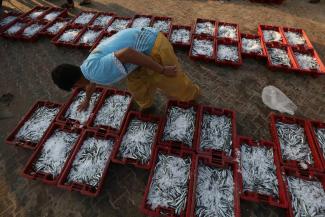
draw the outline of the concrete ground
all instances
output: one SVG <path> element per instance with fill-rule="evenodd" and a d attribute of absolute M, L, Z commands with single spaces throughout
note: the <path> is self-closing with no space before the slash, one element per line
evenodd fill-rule
<path fill-rule="evenodd" d="M 76 193 L 72 193 L 23 178 L 19 175 L 32 152 L 4 144 L 5 137 L 15 126 L 19 119 L 36 100 L 43 99 L 62 102 L 68 98 L 69 94 L 59 90 L 53 85 L 49 75 L 52 68 L 59 64 L 64 62 L 80 64 L 87 55 L 87 51 L 72 49 L 58 48 L 51 44 L 48 39 L 42 39 L 35 43 L 27 43 L 0 39 L 0 142 L 0 200 L 0 215 L 5 217 L 14 216 L 94 216 L 127 217 L 143 216 L 138 209 L 148 177 L 147 172 L 126 166 L 113 165 L 109 168 L 109 172 L 104 185 L 104 190 L 98 198 L 89 198 Z M 261 101 L 261 93 L 264 86 L 273 85 L 279 88 L 294 101 L 298 108 L 297 115 L 313 119 L 325 120 L 325 77 L 315 78 L 280 72 L 270 72 L 263 63 L 253 60 L 246 60 L 239 70 L 191 61 L 184 51 L 176 51 L 180 61 L 190 77 L 202 88 L 202 97 L 200 101 L 217 107 L 233 109 L 237 112 L 238 134 L 251 136 L 257 139 L 271 139 L 268 128 L 268 115 L 270 111 Z M 198 0 L 94 0 L 92 6 L 73 9 L 72 14 L 76 14 L 80 9 L 112 11 L 125 16 L 131 16 L 135 14 L 149 14 L 169 16 L 173 17 L 176 23 L 189 24 L 198 17 L 216 19 L 223 21 L 239 23 L 241 32 L 256 33 L 258 24 L 262 23 L 303 28 L 307 33 L 323 61 L 325 63 L 325 2 L 313 5 L 304 0 L 287 0 L 283 5 L 275 6 L 251 3 L 247 0 L 216 1 Z M 282 211 L 248 202 L 242 202 L 242 216 L 252 217 L 277 216 L 284 216 Z M 9 0 L 3 2 L 5 10 L 12 9 L 25 12 L 36 5 L 60 5 L 64 0 L 47 1 L 43 0 Z M 157 113 L 161 113 L 165 106 L 165 98 L 158 94 L 155 104 L 157 108 Z M 125 88 L 125 82 L 116 85 L 121 88 Z"/>

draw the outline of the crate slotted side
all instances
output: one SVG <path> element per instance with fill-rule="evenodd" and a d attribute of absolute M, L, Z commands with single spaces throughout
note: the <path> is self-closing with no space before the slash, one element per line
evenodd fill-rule
<path fill-rule="evenodd" d="M 56 118 L 56 121 L 60 123 L 63 123 L 70 126 L 81 127 L 86 127 L 90 121 L 92 114 L 96 111 L 96 107 L 100 104 L 101 98 L 102 98 L 105 91 L 105 89 L 100 87 L 96 87 L 96 89 L 94 93 L 97 92 L 99 93 L 99 96 L 96 102 L 92 111 L 89 116 L 87 121 L 83 124 L 78 121 L 79 120 L 70 119 L 65 117 L 65 113 L 66 113 L 70 106 L 74 101 L 75 97 L 82 91 L 86 91 L 84 89 L 80 88 L 75 88 L 72 94 L 68 100 L 63 106 L 58 115 Z"/>
<path fill-rule="evenodd" d="M 158 135 L 158 145 L 161 146 L 168 146 L 173 148 L 174 149 L 180 149 L 195 152 L 197 143 L 198 126 L 199 120 L 199 105 L 198 105 L 193 102 L 185 102 L 173 100 L 169 100 L 166 108 L 165 113 L 160 123 Z M 166 128 L 167 119 L 167 115 L 169 111 L 170 107 L 171 109 L 173 107 L 178 107 L 184 109 L 190 109 L 192 106 L 195 112 L 195 119 L 193 136 L 192 141 L 192 146 L 190 147 L 186 144 L 182 142 L 178 141 L 169 141 L 171 140 L 165 141 L 163 140 L 164 132 L 165 126 Z"/>
<path fill-rule="evenodd" d="M 178 217 L 185 217 L 189 216 L 191 208 L 191 197 L 193 189 L 194 174 L 195 168 L 195 155 L 191 152 L 190 152 L 183 150 L 177 150 L 170 147 L 164 146 L 166 147 L 157 147 L 155 150 L 153 159 L 153 163 L 145 190 L 145 192 L 141 203 L 140 210 L 143 214 L 150 216 L 161 216 L 161 213 L 163 213 L 167 216 L 174 217 L 180 216 Z M 184 158 L 190 157 L 191 159 L 190 174 L 188 186 L 188 191 L 186 199 L 186 205 L 184 210 L 180 215 L 176 215 L 174 209 L 168 208 L 158 207 L 154 210 L 151 210 L 148 204 L 147 203 L 147 199 L 155 171 L 155 167 L 158 161 L 158 155 L 160 154 L 165 154 L 163 155 L 173 156 L 177 157 Z"/>
<path fill-rule="evenodd" d="M 322 164 L 320 159 L 319 158 L 318 153 L 313 140 L 306 120 L 299 118 L 295 117 L 291 117 L 283 115 L 278 115 L 274 113 L 269 114 L 270 120 L 270 132 L 274 143 L 275 143 L 278 154 L 280 160 L 281 166 L 284 166 L 294 168 L 298 170 L 304 170 L 308 171 L 309 170 L 320 171 L 322 168 Z M 300 162 L 293 160 L 285 160 L 283 159 L 279 137 L 277 132 L 276 123 L 279 121 L 286 124 L 296 124 L 304 128 L 304 133 L 310 149 L 314 163 L 313 165 L 312 165 L 305 163 L 309 166 L 308 167 L 307 169 L 301 167 Z"/>
<path fill-rule="evenodd" d="M 196 147 L 196 153 L 203 155 L 213 156 L 214 158 L 218 158 L 223 161 L 224 160 L 233 160 L 235 156 L 235 145 L 237 142 L 237 135 L 236 118 L 236 114 L 234 111 L 226 109 L 217 108 L 205 105 L 200 105 L 199 114 L 197 139 L 196 142 L 197 142 Z M 202 126 L 203 124 L 203 118 L 205 114 L 219 116 L 225 116 L 231 119 L 231 140 L 232 142 L 231 155 L 229 156 L 223 151 L 211 149 L 212 148 L 202 150 L 200 147 Z"/>
<path fill-rule="evenodd" d="M 281 208 L 287 208 L 288 204 L 285 191 L 285 186 L 283 180 L 281 171 L 281 167 L 278 153 L 274 144 L 274 143 L 262 140 L 258 141 L 254 141 L 251 137 L 238 136 L 238 141 L 236 146 L 236 150 L 238 153 L 239 162 L 238 171 L 239 171 L 238 176 L 238 184 L 240 193 L 242 199 L 259 203 L 264 203 L 273 206 Z M 244 144 L 250 147 L 272 148 L 273 152 L 273 162 L 275 166 L 275 172 L 278 184 L 278 198 L 272 197 L 274 196 L 265 195 L 255 192 L 248 191 L 244 192 L 243 187 L 243 180 L 241 168 L 240 156 L 241 148 L 241 144 Z"/>
<path fill-rule="evenodd" d="M 94 129 L 102 132 L 103 133 L 108 132 L 112 134 L 118 135 L 121 133 L 124 123 L 131 108 L 133 100 L 131 93 L 127 91 L 121 90 L 114 88 L 107 88 L 103 89 L 101 98 L 99 98 L 98 102 L 89 118 L 87 125 L 88 129 Z M 120 129 L 116 129 L 106 125 L 102 125 L 96 126 L 95 127 L 94 122 L 99 111 L 102 107 L 104 105 L 105 101 L 108 97 L 115 96 L 113 95 L 129 96 L 130 98 L 130 102 L 128 106 L 123 119 L 120 126 Z"/>
<path fill-rule="evenodd" d="M 74 150 L 75 149 L 79 139 L 80 139 L 80 135 L 82 131 L 81 129 L 74 128 L 70 128 L 67 126 L 63 124 L 57 123 L 53 123 L 46 133 L 42 138 L 38 147 L 33 153 L 27 162 L 21 174 L 24 177 L 31 180 L 39 180 L 46 184 L 51 185 L 57 185 L 57 181 L 58 182 L 60 177 L 65 169 L 67 165 L 67 163 L 71 157 Z M 76 141 L 72 146 L 70 153 L 66 160 L 61 172 L 57 177 L 53 178 L 51 174 L 47 173 L 39 172 L 34 171 L 33 166 L 34 164 L 40 156 L 46 142 L 52 135 L 56 129 L 62 130 L 62 131 L 70 133 L 77 133 L 78 137 Z"/>
<path fill-rule="evenodd" d="M 161 120 L 161 117 L 157 116 L 147 115 L 137 112 L 132 111 L 128 113 L 126 120 L 123 125 L 122 131 L 117 143 L 116 148 L 112 154 L 112 162 L 124 165 L 126 164 L 130 164 L 137 168 L 149 170 L 151 169 L 153 162 L 154 149 L 156 148 L 157 144 L 157 138 L 159 130 L 159 124 Z M 134 118 L 143 122 L 157 123 L 157 129 L 155 133 L 153 142 L 151 150 L 151 157 L 149 161 L 145 164 L 142 164 L 139 160 L 128 158 L 122 158 L 118 156 L 120 147 L 122 143 L 123 139 L 124 136 L 128 129 L 129 125 Z"/>
<path fill-rule="evenodd" d="M 84 195 L 88 196 L 95 197 L 99 195 L 103 188 L 104 181 L 108 173 L 109 166 L 110 164 L 113 151 L 116 147 L 117 137 L 114 135 L 108 133 L 106 134 L 102 134 L 94 130 L 93 130 L 88 129 L 83 131 L 70 158 L 69 158 L 63 171 L 58 181 L 58 187 L 70 191 L 75 191 L 79 192 Z M 97 187 L 94 187 L 86 184 L 74 182 L 70 184 L 66 182 L 68 176 L 72 168 L 73 163 L 77 156 L 83 145 L 83 143 L 88 137 L 93 137 L 97 139 L 101 139 L 106 140 L 112 139 L 114 141 L 113 148 L 110 155 L 107 160 L 104 169 Z"/>
<path fill-rule="evenodd" d="M 198 172 L 199 162 L 201 162 L 205 165 L 210 167 L 224 169 L 231 169 L 233 174 L 234 196 L 234 217 L 239 217 L 241 216 L 240 203 L 240 198 L 238 182 L 238 164 L 235 162 L 226 160 L 226 161 L 221 162 L 217 162 L 210 156 L 208 156 L 199 154 L 195 156 L 194 177 L 193 185 L 192 190 L 192 194 L 190 197 L 191 201 L 190 212 L 187 216 L 188 217 L 196 217 L 195 213 L 196 201 L 196 189 L 198 176 Z"/>
<path fill-rule="evenodd" d="M 41 107 L 54 108 L 59 108 L 59 111 L 54 118 L 52 122 L 53 123 L 58 115 L 61 109 L 62 109 L 62 105 L 60 104 L 47 101 L 38 101 L 26 112 L 28 113 L 24 114 L 16 126 L 7 137 L 5 142 L 8 144 L 15 145 L 25 148 L 30 149 L 34 149 L 39 146 L 37 145 L 41 142 L 35 143 L 29 141 L 25 141 L 17 140 L 15 137 L 21 128 L 25 123 L 25 122 L 29 120 L 36 110 Z M 48 128 L 50 128 L 51 124 L 50 124 Z M 45 131 L 43 137 L 46 133 L 46 131 Z"/>

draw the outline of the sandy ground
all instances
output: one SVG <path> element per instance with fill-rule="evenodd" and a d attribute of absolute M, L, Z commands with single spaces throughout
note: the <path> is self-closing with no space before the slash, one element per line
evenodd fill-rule
<path fill-rule="evenodd" d="M 65 62 L 80 64 L 87 55 L 87 51 L 57 48 L 46 39 L 42 39 L 35 43 L 14 42 L 0 39 L 0 97 L 0 152 L 0 216 L 93 216 L 128 217 L 143 216 L 138 209 L 149 173 L 126 166 L 112 165 L 104 185 L 104 190 L 98 198 L 90 198 L 82 196 L 77 193 L 71 193 L 33 181 L 26 180 L 19 175 L 31 152 L 4 144 L 5 137 L 16 124 L 20 118 L 35 101 L 41 99 L 62 102 L 67 99 L 68 94 L 59 90 L 52 84 L 49 74 L 52 68 L 58 64 Z M 279 72 L 270 72 L 263 63 L 252 60 L 245 60 L 243 66 L 239 70 L 190 61 L 184 51 L 176 51 L 179 59 L 188 75 L 202 88 L 202 97 L 200 101 L 214 106 L 232 109 L 237 112 L 238 134 L 251 136 L 257 139 L 271 139 L 268 128 L 268 115 L 270 111 L 262 102 L 260 96 L 263 87 L 274 84 L 290 97 L 298 107 L 297 115 L 325 121 L 325 78 L 313 78 Z M 325 63 L 325 1 L 315 5 L 308 4 L 306 0 L 287 0 L 283 5 L 277 6 L 250 3 L 249 1 L 221 1 L 187 0 L 103 0 L 94 2 L 90 6 L 81 9 L 94 10 L 113 11 L 121 15 L 130 16 L 137 14 L 149 14 L 169 16 L 173 17 L 175 23 L 190 24 L 198 17 L 203 18 L 217 19 L 222 21 L 239 23 L 241 32 L 256 33 L 258 23 L 304 28 L 323 61 Z M 242 201 L 241 208 L 242 216 L 252 217 L 275 216 L 284 216 L 282 210 L 276 210 L 268 207 Z M 10 0 L 3 3 L 5 9 L 12 9 L 25 12 L 35 5 L 59 5 L 65 1 L 59 0 L 48 1 L 36 0 L 29 1 L 19 0 Z M 165 98 L 158 94 L 155 104 L 157 108 L 156 113 L 161 113 L 165 106 Z M 77 14 L 81 8 L 78 6 L 71 14 Z M 124 89 L 125 83 L 121 82 L 117 86 Z"/>

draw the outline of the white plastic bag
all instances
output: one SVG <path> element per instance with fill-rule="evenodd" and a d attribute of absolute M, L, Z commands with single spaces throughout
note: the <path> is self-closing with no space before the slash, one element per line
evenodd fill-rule
<path fill-rule="evenodd" d="M 297 110 L 297 106 L 280 90 L 277 88 L 273 86 L 267 86 L 263 89 L 262 94 L 262 100 L 265 105 L 274 110 L 276 110 L 280 112 L 284 112 L 290 114 L 290 115 L 294 115 L 295 111 Z"/>

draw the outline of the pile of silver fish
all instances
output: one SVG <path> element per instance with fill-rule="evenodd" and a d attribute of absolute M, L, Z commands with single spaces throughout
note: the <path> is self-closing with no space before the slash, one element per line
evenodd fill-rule
<path fill-rule="evenodd" d="M 108 25 L 108 24 L 111 20 L 114 17 L 107 15 L 101 15 L 97 17 L 92 24 L 94 26 L 99 26 L 103 27 L 107 25 Z"/>
<path fill-rule="evenodd" d="M 149 27 L 150 25 L 151 19 L 147 17 L 139 17 L 135 19 L 134 20 L 132 24 L 132 28 L 138 28 Z"/>
<path fill-rule="evenodd" d="M 110 157 L 114 144 L 114 140 L 110 139 L 106 140 L 102 139 L 98 139 L 93 137 L 88 137 L 83 143 L 72 164 L 69 174 L 67 178 L 67 183 L 72 183 L 70 182 L 86 184 L 95 187 L 97 187 L 102 177 L 107 162 Z"/>
<path fill-rule="evenodd" d="M 172 31 L 171 38 L 171 42 L 176 43 L 176 42 L 179 43 L 189 43 L 190 41 L 190 34 L 191 36 L 190 30 L 186 29 L 175 29 Z"/>
<path fill-rule="evenodd" d="M 310 69 L 315 70 L 319 70 L 320 68 L 320 67 L 316 58 L 310 55 L 306 54 L 298 53 L 299 52 L 294 52 L 296 59 L 300 68 L 310 70 Z"/>
<path fill-rule="evenodd" d="M 193 136 L 194 134 L 195 129 L 195 125 L 196 113 L 193 107 L 189 108 L 190 109 L 185 109 L 175 106 L 170 108 L 167 115 L 167 119 L 164 131 L 163 138 L 164 141 L 171 141 L 180 142 L 184 143 L 190 147 L 192 147 Z"/>
<path fill-rule="evenodd" d="M 219 46 L 218 44 L 217 55 L 217 60 L 223 61 L 227 61 L 238 62 L 239 60 L 239 55 L 238 48 L 236 46 L 224 45 L 220 44 Z"/>
<path fill-rule="evenodd" d="M 223 151 L 229 156 L 231 155 L 232 147 L 232 126 L 231 119 L 224 115 L 222 116 L 208 114 L 204 114 L 203 116 L 201 132 L 200 141 L 200 149 L 203 150 L 210 149 L 214 150 Z"/>
<path fill-rule="evenodd" d="M 286 38 L 290 46 L 291 45 L 302 45 L 306 44 L 306 41 L 304 37 L 299 33 L 288 31 L 286 32 L 284 32 Z"/>
<path fill-rule="evenodd" d="M 46 10 L 44 9 L 40 9 L 38 10 L 37 10 L 29 14 L 28 17 L 32 19 L 36 19 L 44 14 Z"/>
<path fill-rule="evenodd" d="M 44 26 L 43 24 L 33 24 L 25 28 L 22 34 L 24 36 L 30 38 L 32 37 L 41 30 Z"/>
<path fill-rule="evenodd" d="M 85 91 L 80 91 L 76 97 L 74 99 L 72 103 L 71 103 L 64 116 L 67 118 L 79 121 L 82 124 L 84 124 L 88 119 L 97 102 L 99 98 L 100 94 L 99 92 L 94 92 L 91 97 L 88 108 L 85 110 L 80 112 L 78 111 L 78 107 L 84 100 L 86 96 L 86 95 Z"/>
<path fill-rule="evenodd" d="M 35 162 L 33 167 L 36 172 L 41 172 L 51 174 L 53 178 L 57 177 L 61 172 L 66 161 L 78 138 L 78 134 L 74 133 L 70 133 L 57 129 L 53 133 L 50 138 L 47 139 L 43 147 L 39 158 Z"/>
<path fill-rule="evenodd" d="M 233 40 L 237 40 L 238 39 L 237 34 L 237 28 L 233 26 L 229 25 L 220 25 L 218 31 L 218 38 L 229 38 Z"/>
<path fill-rule="evenodd" d="M 48 21 L 52 21 L 57 18 L 60 14 L 62 12 L 58 11 L 53 11 L 49 13 L 45 16 L 44 15 L 44 19 Z"/>
<path fill-rule="evenodd" d="M 115 129 L 119 130 L 122 124 L 122 122 L 127 113 L 127 111 L 128 107 L 131 102 L 131 98 L 130 96 L 118 95 L 112 95 L 108 97 L 107 97 L 104 102 L 102 106 L 99 110 L 94 121 L 94 126 L 100 126 L 98 125 L 108 126 Z"/>
<path fill-rule="evenodd" d="M 58 40 L 58 41 L 63 42 L 72 42 L 75 38 L 76 40 L 76 38 L 81 31 L 81 29 L 69 29 L 67 30 L 62 34 Z"/>
<path fill-rule="evenodd" d="M 215 28 L 215 24 L 214 24 L 210 22 L 200 22 L 196 24 L 195 33 L 196 34 L 204 34 L 212 36 L 214 35 Z"/>
<path fill-rule="evenodd" d="M 263 53 L 260 39 L 254 39 L 242 38 L 241 42 L 242 44 L 242 48 L 244 52 L 244 53 L 248 53 L 261 54 Z"/>
<path fill-rule="evenodd" d="M 157 123 L 148 122 L 144 122 L 136 118 L 132 119 L 122 140 L 119 150 L 118 157 L 124 158 L 128 158 L 138 160 L 143 164 L 146 164 L 151 158 L 152 151 L 152 147 L 154 144 L 157 131 L 158 127 Z"/>
<path fill-rule="evenodd" d="M 79 41 L 79 43 L 90 45 L 93 45 L 99 35 L 100 35 L 101 31 L 91 30 L 89 30 L 85 32 L 81 37 Z"/>
<path fill-rule="evenodd" d="M 89 23 L 93 18 L 95 15 L 94 13 L 90 13 L 84 12 L 80 14 L 74 21 L 75 24 L 80 24 L 85 25 Z"/>
<path fill-rule="evenodd" d="M 171 21 L 169 20 L 156 20 L 153 24 L 153 26 L 152 27 L 158 31 L 162 32 L 163 33 L 168 33 L 169 31 L 169 29 L 171 25 Z"/>
<path fill-rule="evenodd" d="M 274 162 L 273 149 L 265 147 L 259 147 L 249 146 L 245 144 L 241 144 L 241 150 L 240 159 L 241 169 L 243 180 L 243 191 L 254 192 L 265 195 L 271 196 L 277 198 L 279 197 L 278 192 L 278 181 L 276 175 L 276 168 Z"/>
<path fill-rule="evenodd" d="M 311 181 L 305 180 L 290 176 L 287 177 L 289 192 L 291 196 L 291 204 L 293 211 L 294 217 L 325 217 L 325 193 L 324 189 L 322 185 L 319 181 Z"/>
<path fill-rule="evenodd" d="M 194 39 L 193 42 L 192 55 L 195 56 L 201 56 L 212 57 L 213 55 L 214 46 L 214 42 L 210 40 L 201 39 L 203 40 L 198 39 Z"/>
<path fill-rule="evenodd" d="M 190 175 L 191 158 L 185 158 L 185 159 L 178 157 L 160 154 L 159 153 L 158 159 L 147 198 L 147 204 L 151 206 L 152 211 L 158 207 L 175 209 L 175 213 L 178 215 L 185 209 Z"/>
<path fill-rule="evenodd" d="M 26 23 L 18 22 L 17 22 L 9 28 L 4 32 L 5 34 L 10 36 L 14 35 L 19 31 L 26 26 Z"/>
<path fill-rule="evenodd" d="M 279 139 L 281 150 L 282 158 L 285 160 L 294 160 L 299 161 L 303 163 L 313 164 L 313 159 L 310 147 L 309 146 L 305 133 L 304 128 L 296 124 L 286 124 L 281 122 L 277 122 L 276 124 L 277 132 Z"/>
<path fill-rule="evenodd" d="M 52 34 L 56 34 L 68 24 L 68 21 L 59 21 L 57 22 L 56 22 L 52 25 L 46 29 L 46 31 Z"/>
<path fill-rule="evenodd" d="M 264 30 L 262 31 L 263 33 L 264 41 L 267 42 L 281 42 L 282 40 L 282 36 L 280 32 L 272 30 Z"/>
<path fill-rule="evenodd" d="M 16 19 L 17 19 L 17 16 L 11 15 L 8 16 L 0 20 L 0 27 L 4 26 L 10 23 Z"/>
<path fill-rule="evenodd" d="M 50 125 L 59 111 L 59 108 L 50 108 L 43 106 L 38 108 L 19 130 L 15 137 L 18 140 L 27 141 L 35 143 L 38 143 L 43 135 Z"/>
<path fill-rule="evenodd" d="M 115 19 L 113 22 L 107 29 L 108 32 L 114 31 L 118 31 L 116 32 L 126 29 L 130 21 L 126 19 Z"/>
<path fill-rule="evenodd" d="M 290 67 L 291 67 L 291 62 L 288 55 L 287 51 L 283 49 L 279 48 L 267 48 L 268 52 L 270 56 L 272 65 L 284 65 Z"/>
<path fill-rule="evenodd" d="M 200 163 L 198 168 L 198 172 L 196 188 L 195 205 L 195 216 L 200 217 L 235 217 L 234 206 L 234 187 L 233 172 L 229 169 L 213 168 Z"/>

